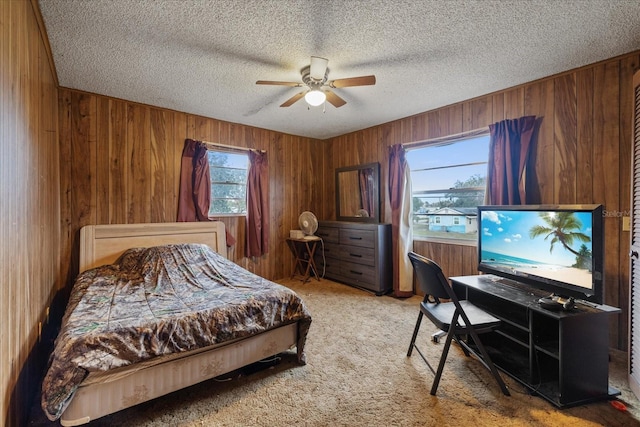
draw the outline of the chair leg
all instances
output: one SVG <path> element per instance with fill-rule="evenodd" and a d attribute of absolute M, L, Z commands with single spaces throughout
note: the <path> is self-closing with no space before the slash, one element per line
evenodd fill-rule
<path fill-rule="evenodd" d="M 435 396 L 443 370 L 447 357 L 449 349 L 451 345 L 452 340 L 455 334 L 455 328 L 450 327 L 448 332 L 447 337 L 439 363 L 438 367 L 430 393 L 431 395 Z"/>
<path fill-rule="evenodd" d="M 441 337 L 448 335 L 446 334 L 448 333 L 442 330 L 440 330 L 432 334 L 432 342 L 437 343 L 440 341 Z"/>
<path fill-rule="evenodd" d="M 422 311 L 420 311 L 418 317 L 414 330 L 407 354 L 407 357 L 410 357 L 412 353 L 420 326 L 422 321 L 423 315 Z"/>

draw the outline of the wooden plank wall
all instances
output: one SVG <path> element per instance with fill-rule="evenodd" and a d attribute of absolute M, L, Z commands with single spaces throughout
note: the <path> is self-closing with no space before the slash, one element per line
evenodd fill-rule
<path fill-rule="evenodd" d="M 238 242 L 228 250 L 230 258 L 247 269 L 269 279 L 283 278 L 292 275 L 293 259 L 284 242 L 291 229 L 297 229 L 298 215 L 305 210 L 318 211 L 325 202 L 321 198 L 322 161 L 313 160 L 321 158 L 324 144 L 320 141 L 129 102 L 122 100 L 61 88 L 59 92 L 61 155 L 62 235 L 62 258 L 71 260 L 64 273 L 70 283 L 78 269 L 78 239 L 80 227 L 89 224 L 171 222 L 176 220 L 181 154 L 185 139 L 189 138 L 241 147 L 267 150 L 270 168 L 270 241 L 268 254 L 258 259 L 249 259 L 244 256 L 245 217 L 221 217 Z"/>
<path fill-rule="evenodd" d="M 605 263 L 606 303 L 622 308 L 623 312 L 612 321 L 611 346 L 626 350 L 627 346 L 629 280 L 628 261 L 629 233 L 622 230 L 622 216 L 629 216 L 631 150 L 631 84 L 633 72 L 640 67 L 640 52 L 634 53 L 449 106 L 341 136 L 328 140 L 324 167 L 328 174 L 324 179 L 323 199 L 328 201 L 321 212 L 322 219 L 335 219 L 334 180 L 332 173 L 335 168 L 378 161 L 381 165 L 381 193 L 383 221 L 390 222 L 390 210 L 387 187 L 388 177 L 388 147 L 394 144 L 421 141 L 483 128 L 497 121 L 529 115 L 538 116 L 540 123 L 534 155 L 536 160 L 534 197 L 537 203 L 566 204 L 603 203 L 607 212 L 605 217 L 606 251 Z M 414 241 L 414 251 L 436 258 L 450 276 L 476 274 L 477 252 L 473 247 Z"/>
<path fill-rule="evenodd" d="M 77 236 L 84 224 L 167 222 L 175 220 L 180 156 L 185 137 L 268 150 L 270 162 L 271 242 L 267 256 L 252 261 L 244 257 L 244 220 L 235 217 L 223 219 L 239 243 L 229 251 L 232 260 L 269 279 L 289 276 L 293 261 L 283 241 L 290 229 L 297 228 L 298 213 L 312 209 L 320 219 L 335 219 L 334 168 L 372 162 L 381 162 L 382 220 L 389 221 L 387 148 L 392 144 L 422 140 L 479 128 L 502 119 L 534 114 L 542 119 L 536 150 L 536 197 L 543 203 L 604 203 L 608 213 L 605 223 L 607 236 L 606 278 L 608 303 L 624 309 L 612 327 L 612 346 L 626 350 L 628 303 L 628 233 L 621 229 L 621 216 L 628 214 L 630 197 L 631 79 L 640 62 L 639 52 L 478 98 L 327 140 L 319 141 L 56 87 L 56 79 L 48 58 L 46 37 L 38 29 L 39 14 L 28 1 L 0 1 L 0 246 L 0 300 L 3 306 L 0 316 L 0 425 L 24 425 L 30 398 L 39 381 L 41 361 L 29 361 L 38 343 L 38 330 L 56 291 L 66 289 L 77 273 Z M 449 275 L 474 274 L 475 247 L 416 242 L 415 250 L 439 260 Z"/>
<path fill-rule="evenodd" d="M 28 1 L 0 1 L 0 273 L 0 302 L 2 306 L 0 313 L 0 426 L 25 426 L 31 401 L 38 387 L 44 360 L 38 349 L 39 323 L 45 321 L 48 308 L 58 285 L 60 231 L 57 120 L 57 83 L 49 63 L 46 48 L 48 41 L 43 40 L 38 25 L 39 14 Z"/>

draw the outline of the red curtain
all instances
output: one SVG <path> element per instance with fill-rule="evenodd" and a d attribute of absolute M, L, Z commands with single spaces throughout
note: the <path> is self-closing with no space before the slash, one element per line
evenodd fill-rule
<path fill-rule="evenodd" d="M 200 141 L 190 139 L 186 139 L 182 154 L 179 197 L 178 204 L 178 211 L 177 222 L 184 222 L 207 221 L 211 195 L 210 174 L 206 145 Z"/>
<path fill-rule="evenodd" d="M 490 132 L 489 166 L 487 179 L 488 203 L 495 205 L 514 205 L 525 204 L 532 201 L 527 200 L 527 182 L 526 175 L 534 132 L 536 116 L 526 116 L 516 119 L 502 121 L 489 126 Z"/>
<path fill-rule="evenodd" d="M 400 143 L 389 147 L 389 194 L 391 207 L 392 231 L 392 241 L 393 285 L 394 295 L 398 297 L 406 297 L 411 296 L 414 292 L 401 289 L 401 268 L 405 268 L 401 263 L 401 255 L 405 256 L 408 254 L 400 254 L 400 246 L 399 241 L 401 240 L 400 229 L 402 224 L 403 192 L 405 180 L 405 170 L 407 166 L 404 148 Z"/>
<path fill-rule="evenodd" d="M 249 151 L 249 165 L 247 188 L 246 243 L 246 257 L 258 257 L 268 253 L 269 237 L 269 204 L 268 206 L 269 195 L 268 164 L 267 153 L 254 150 Z"/>

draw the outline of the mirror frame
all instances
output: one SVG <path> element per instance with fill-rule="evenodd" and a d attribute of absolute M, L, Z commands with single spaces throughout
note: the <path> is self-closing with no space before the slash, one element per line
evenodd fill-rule
<path fill-rule="evenodd" d="M 366 164 L 346 167 L 336 168 L 335 173 L 336 208 L 336 217 L 338 221 L 361 222 L 376 223 L 380 223 L 380 188 L 379 184 L 380 168 L 380 164 L 376 162 Z M 340 206 L 341 194 L 339 174 L 343 172 L 358 171 L 364 169 L 373 169 L 373 175 L 374 186 L 373 197 L 373 204 L 374 210 L 373 214 L 368 217 L 344 216 L 341 215 Z"/>

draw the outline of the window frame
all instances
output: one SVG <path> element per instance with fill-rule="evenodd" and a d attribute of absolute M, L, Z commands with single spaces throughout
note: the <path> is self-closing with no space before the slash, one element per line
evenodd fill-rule
<path fill-rule="evenodd" d="M 490 138 L 490 132 L 488 127 L 468 132 L 423 141 L 404 145 L 407 151 L 418 150 L 424 148 L 435 147 L 453 144 L 467 140 L 485 137 Z M 414 232 L 413 240 L 466 246 L 477 246 L 477 239 L 466 239 L 432 236 L 422 236 L 416 237 Z M 486 184 L 482 187 L 468 187 L 457 189 L 442 189 L 428 190 L 418 193 L 412 191 L 411 198 L 417 197 L 416 194 L 443 194 L 444 192 L 451 193 L 477 191 L 483 190 L 483 195 L 486 195 Z M 432 168 L 422 168 L 416 170 L 435 169 L 444 169 L 464 166 L 468 166 L 485 164 L 488 171 L 489 161 L 490 140 L 489 139 L 487 150 L 487 158 L 485 162 L 476 162 L 455 164 L 444 166 L 436 166 Z M 415 226 L 414 215 L 423 215 L 412 211 L 411 216 L 412 225 Z M 470 226 L 470 219 L 467 221 L 460 221 L 461 224 L 468 223 Z M 487 176 L 485 172 L 485 184 Z M 427 221 L 427 225 L 432 221 Z M 412 172 L 412 180 L 414 179 Z M 450 208 L 455 210 L 455 207 Z M 437 221 L 432 222 L 437 224 Z"/>
<path fill-rule="evenodd" d="M 224 147 L 220 147 L 213 145 L 207 146 L 207 159 L 209 163 L 210 173 L 211 196 L 209 206 L 208 216 L 210 219 L 224 217 L 247 217 L 246 199 L 246 195 L 248 180 L 248 176 L 250 164 L 248 151 Z M 215 184 L 232 185 L 240 185 L 240 183 L 230 181 L 222 182 L 213 181 L 213 174 L 211 169 L 216 167 L 220 169 L 237 170 L 246 170 L 245 180 L 244 184 L 245 200 L 244 199 L 245 208 L 244 212 L 211 212 L 214 200 L 217 200 L 221 198 L 214 198 L 214 192 L 213 188 Z M 211 153 L 216 153 L 224 155 L 238 155 L 246 157 L 246 169 L 235 167 L 223 167 L 211 166 L 209 155 Z M 234 198 L 231 200 L 241 200 L 238 198 Z"/>

